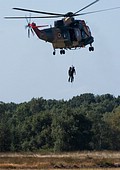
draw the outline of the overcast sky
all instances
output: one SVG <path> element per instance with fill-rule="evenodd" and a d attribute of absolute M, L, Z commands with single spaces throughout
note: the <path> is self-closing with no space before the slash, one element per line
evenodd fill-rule
<path fill-rule="evenodd" d="M 120 95 L 120 9 L 116 10 L 93 14 L 77 17 L 77 19 L 84 19 L 89 26 L 94 37 L 95 41 L 93 44 L 95 51 L 90 53 L 88 49 L 89 45 L 85 48 L 77 50 L 68 50 L 65 55 L 59 55 L 59 49 L 54 57 L 52 45 L 41 40 L 40 40 L 35 36 L 29 39 L 27 36 L 27 30 L 25 30 L 26 20 L 5 20 L 3 16 L 29 16 L 29 13 L 25 12 L 12 10 L 13 7 L 18 7 L 50 12 L 65 13 L 70 11 L 75 12 L 92 2 L 92 0 L 63 0 L 26 0 L 0 0 L 0 38 L 0 101 L 7 102 L 13 102 L 18 103 L 31 100 L 33 98 L 43 97 L 45 99 L 62 99 L 67 100 L 75 96 L 85 93 L 91 93 L 98 95 L 109 93 L 115 96 Z M 100 0 L 100 1 L 87 9 L 84 12 L 109 8 L 120 6 L 120 0 Z M 67 82 L 68 78 L 67 72 L 70 65 L 75 65 L 77 74 L 73 84 Z M 46 24 L 54 26 L 54 19 L 33 19 L 38 25 Z M 34 16 L 39 16 L 35 14 L 31 14 Z"/>

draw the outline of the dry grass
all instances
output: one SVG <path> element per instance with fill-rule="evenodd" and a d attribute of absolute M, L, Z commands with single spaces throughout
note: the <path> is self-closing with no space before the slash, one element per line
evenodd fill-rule
<path fill-rule="evenodd" d="M 16 170 L 20 169 L 24 170 L 24 169 L 28 170 L 46 169 L 52 170 L 61 169 L 61 170 L 70 169 L 74 170 L 77 169 L 88 170 L 93 170 L 92 167 L 95 170 L 105 170 L 109 168 L 110 168 L 113 170 L 117 168 L 120 170 L 120 152 L 75 152 L 77 153 L 73 153 L 55 154 L 46 154 L 22 153 L 24 154 L 18 153 L 0 153 L 0 169 L 18 169 Z"/>

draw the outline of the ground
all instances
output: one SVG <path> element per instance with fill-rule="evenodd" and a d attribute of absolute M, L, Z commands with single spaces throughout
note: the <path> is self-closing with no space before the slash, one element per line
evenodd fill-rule
<path fill-rule="evenodd" d="M 87 152 L 82 152 L 62 153 L 56 154 L 51 153 L 47 154 L 33 153 L 0 153 L 0 169 L 18 169 L 16 170 L 20 169 L 24 170 L 25 169 L 29 170 L 30 169 L 34 170 L 41 169 L 47 169 L 51 170 L 62 169 L 72 169 L 72 170 L 76 169 L 80 169 L 84 170 L 88 169 L 88 168 L 92 170 L 94 167 L 94 170 L 100 169 L 104 169 L 109 168 L 113 170 L 114 168 L 116 169 L 117 168 L 120 170 L 120 152 L 110 152 L 106 151 L 102 152 L 89 152 L 85 151 Z"/>

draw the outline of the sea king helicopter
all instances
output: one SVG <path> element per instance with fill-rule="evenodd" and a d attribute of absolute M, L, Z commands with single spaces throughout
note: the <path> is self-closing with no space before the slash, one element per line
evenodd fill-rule
<path fill-rule="evenodd" d="M 19 8 L 13 8 L 14 10 L 25 11 L 27 12 L 41 14 L 46 15 L 44 16 L 40 16 L 16 17 L 4 17 L 7 19 L 24 19 L 24 17 L 27 21 L 27 25 L 26 28 L 28 28 L 28 37 L 30 37 L 30 33 L 31 31 L 33 35 L 35 33 L 38 37 L 39 39 L 43 40 L 52 44 L 53 48 L 53 55 L 57 54 L 56 53 L 56 49 L 60 49 L 60 54 L 65 54 L 65 50 L 71 49 L 70 50 L 84 47 L 88 45 L 90 45 L 89 47 L 89 51 L 94 51 L 94 47 L 92 45 L 93 41 L 94 43 L 94 38 L 92 35 L 89 27 L 84 20 L 79 20 L 74 18 L 81 15 L 84 15 L 94 13 L 110 10 L 116 9 L 120 8 L 120 7 L 118 7 L 106 9 L 82 13 L 80 12 L 91 6 L 99 1 L 100 0 L 96 0 L 91 3 L 77 11 L 73 13 L 74 12 L 69 12 L 65 14 L 59 13 L 55 13 L 39 11 L 27 9 Z M 31 24 L 30 20 L 33 18 L 62 18 L 62 19 L 54 21 L 54 27 L 50 26 L 50 28 L 46 28 L 41 30 L 38 28 L 49 26 L 47 25 L 37 26 L 36 23 L 32 22 Z"/>

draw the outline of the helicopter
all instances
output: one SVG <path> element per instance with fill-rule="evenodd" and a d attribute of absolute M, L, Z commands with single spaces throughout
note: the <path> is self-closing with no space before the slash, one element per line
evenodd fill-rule
<path fill-rule="evenodd" d="M 15 10 L 23 11 L 33 13 L 42 14 L 47 16 L 37 16 L 31 17 L 33 16 L 25 17 L 16 17 L 18 16 L 12 17 L 5 17 L 5 19 L 25 19 L 27 20 L 27 24 L 26 28 L 28 28 L 28 37 L 30 37 L 30 33 L 31 31 L 34 36 L 34 32 L 36 34 L 39 39 L 43 40 L 52 44 L 53 48 L 53 55 L 57 54 L 56 53 L 56 49 L 60 49 L 60 54 L 65 54 L 65 50 L 70 50 L 75 49 L 82 48 L 88 45 L 89 45 L 89 51 L 94 51 L 94 47 L 92 45 L 94 41 L 94 37 L 92 36 L 91 31 L 89 27 L 84 20 L 79 20 L 74 18 L 81 15 L 86 15 L 88 14 L 100 12 L 110 10 L 118 9 L 119 7 L 112 8 L 94 11 L 82 13 L 80 12 L 91 6 L 99 1 L 100 0 L 96 0 L 91 3 L 77 11 L 73 13 L 74 12 L 67 12 L 66 14 L 56 13 L 46 12 L 33 10 L 20 8 L 12 8 Z M 40 29 L 38 29 L 42 27 L 46 27 L 49 25 L 44 25 L 36 26 L 38 25 L 34 22 L 30 23 L 32 22 L 30 20 L 33 18 L 62 18 L 62 19 L 54 21 L 54 27 L 50 26 L 50 28 Z"/>

